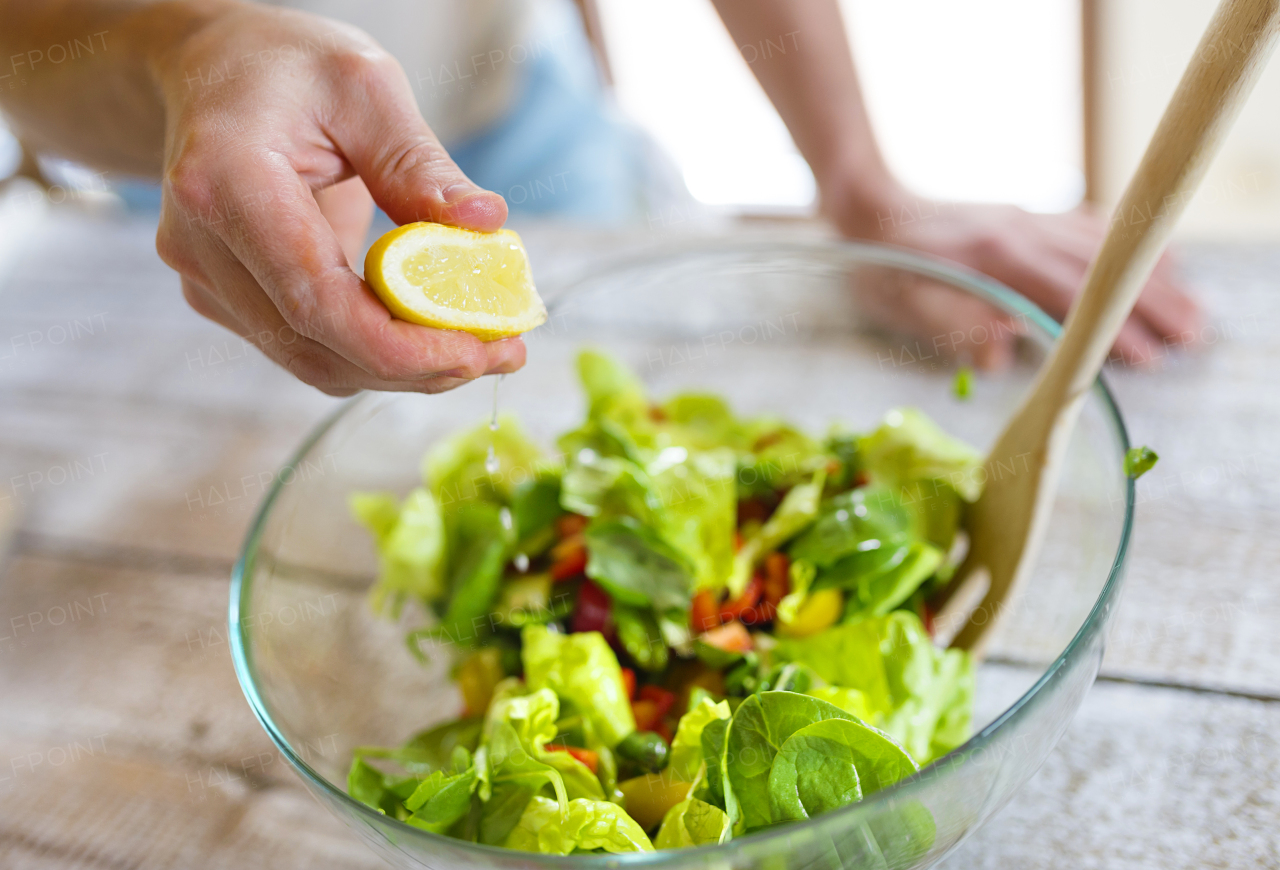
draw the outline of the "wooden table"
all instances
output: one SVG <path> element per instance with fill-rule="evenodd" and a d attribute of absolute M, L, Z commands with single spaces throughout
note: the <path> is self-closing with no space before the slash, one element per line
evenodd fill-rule
<path fill-rule="evenodd" d="M 155 256 L 153 219 L 60 207 L 25 226 L 31 239 L 0 278 L 0 514 L 16 511 L 18 532 L 0 583 L 0 868 L 376 868 L 382 863 L 302 790 L 248 710 L 232 672 L 225 630 L 228 573 L 259 493 L 242 481 L 272 470 L 333 401 L 294 381 L 236 339 L 185 309 L 174 276 Z M 1111 375 L 1136 442 L 1156 446 L 1162 462 L 1139 486 L 1142 500 L 1128 585 L 1102 676 L 1057 751 L 1015 800 L 946 863 L 948 868 L 1172 868 L 1280 866 L 1280 523 L 1280 407 L 1274 387 L 1280 371 L 1280 250 L 1213 247 L 1187 251 L 1187 271 L 1213 312 L 1205 352 L 1189 357 L 1173 351 L 1152 369 Z M 574 238 L 550 231 L 530 234 L 541 263 L 566 256 Z"/>

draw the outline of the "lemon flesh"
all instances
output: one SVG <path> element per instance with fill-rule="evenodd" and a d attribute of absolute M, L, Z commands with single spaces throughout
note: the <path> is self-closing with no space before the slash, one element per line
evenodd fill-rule
<path fill-rule="evenodd" d="M 419 221 L 385 233 L 371 248 L 365 260 L 365 278 L 390 311 L 402 320 L 432 327 L 466 331 L 485 341 L 521 334 L 545 322 L 547 313 L 532 281 L 527 255 L 519 236 L 511 230 L 483 233 Z"/>

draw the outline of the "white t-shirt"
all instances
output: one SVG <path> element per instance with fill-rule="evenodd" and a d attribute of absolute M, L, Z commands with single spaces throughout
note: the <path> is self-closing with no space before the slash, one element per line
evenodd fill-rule
<path fill-rule="evenodd" d="M 503 117 L 516 99 L 521 66 L 539 51 L 538 40 L 533 36 L 535 20 L 545 0 L 262 0 L 273 5 L 287 7 L 344 21 L 363 29 L 402 63 L 425 119 L 442 142 L 455 142 Z"/>

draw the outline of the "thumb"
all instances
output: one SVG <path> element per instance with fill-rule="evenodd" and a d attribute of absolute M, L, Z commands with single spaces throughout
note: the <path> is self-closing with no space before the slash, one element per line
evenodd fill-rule
<path fill-rule="evenodd" d="M 398 64 L 389 59 L 366 76 L 357 77 L 359 92 L 350 94 L 330 133 L 379 206 L 399 225 L 419 221 L 431 221 L 484 232 L 499 230 L 507 218 L 507 205 L 500 195 L 475 185 L 458 167 L 420 115 L 407 79 Z"/>

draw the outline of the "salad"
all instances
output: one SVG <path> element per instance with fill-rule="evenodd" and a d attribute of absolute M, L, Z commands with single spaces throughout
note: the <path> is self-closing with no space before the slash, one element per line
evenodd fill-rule
<path fill-rule="evenodd" d="M 964 651 L 938 649 L 931 640 L 928 598 L 956 567 L 953 549 L 964 506 L 978 496 L 979 454 L 912 409 L 893 410 L 873 432 L 835 429 L 818 439 L 774 417 L 742 418 L 714 394 L 685 393 L 655 402 L 630 369 L 590 349 L 576 360 L 588 407 L 583 425 L 559 437 L 560 456 L 545 455 L 510 416 L 456 435 L 428 453 L 424 485 L 401 501 L 391 494 L 355 494 L 351 510 L 376 539 L 381 569 L 373 606 L 396 617 L 411 600 L 435 617 L 408 637 L 419 657 L 449 654 L 465 708 L 461 717 L 421 732 L 402 746 L 356 748 L 347 783 L 351 796 L 409 825 L 479 843 L 548 854 L 645 851 L 713 844 L 843 807 L 911 775 L 970 736 L 973 666 Z M 895 822 L 874 833 L 926 851 L 933 839 L 933 819 L 922 806 L 908 804 Z"/>

